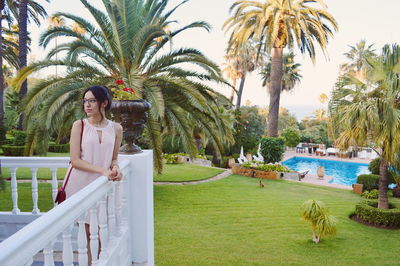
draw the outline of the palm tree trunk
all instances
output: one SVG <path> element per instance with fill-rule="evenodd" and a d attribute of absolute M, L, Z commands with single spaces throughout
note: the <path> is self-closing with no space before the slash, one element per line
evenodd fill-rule
<path fill-rule="evenodd" d="M 2 20 L 3 12 L 5 4 L 5 0 L 0 0 L 0 51 L 0 138 L 1 140 L 5 139 L 4 117 L 4 87 L 3 65 L 3 51 L 2 46 L 3 48 L 2 28 Z"/>
<path fill-rule="evenodd" d="M 19 68 L 21 69 L 27 65 L 27 0 L 20 0 L 19 5 L 19 16 L 18 20 L 19 28 Z M 20 100 L 21 100 L 26 96 L 27 92 L 27 80 L 25 80 L 22 84 L 20 91 Z M 22 130 L 23 128 L 23 117 L 22 112 L 19 119 L 18 129 Z"/>
<path fill-rule="evenodd" d="M 240 86 L 239 84 L 238 96 L 236 105 L 236 109 L 239 109 L 241 105 L 241 101 L 244 85 L 246 77 L 246 73 L 245 75 L 244 73 L 241 79 Z"/>
<path fill-rule="evenodd" d="M 277 48 L 273 47 L 271 53 L 271 79 L 270 96 L 270 100 L 268 118 L 268 136 L 273 137 L 278 137 L 278 126 L 279 110 L 281 89 L 282 85 L 283 65 L 283 48 Z"/>
<path fill-rule="evenodd" d="M 387 209 L 389 208 L 387 192 L 388 190 L 388 162 L 381 156 L 379 171 L 380 176 L 379 177 L 379 193 L 378 208 L 383 209 Z"/>
<path fill-rule="evenodd" d="M 236 81 L 238 80 L 234 79 L 233 82 L 233 84 L 232 84 L 234 88 L 233 88 L 232 89 L 231 95 L 230 98 L 229 97 L 231 103 L 233 104 L 233 100 L 235 92 L 235 90 L 233 89 L 236 89 Z"/>

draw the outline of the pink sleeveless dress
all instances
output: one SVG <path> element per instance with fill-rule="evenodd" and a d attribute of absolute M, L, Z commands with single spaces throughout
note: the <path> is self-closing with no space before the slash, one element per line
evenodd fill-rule
<path fill-rule="evenodd" d="M 87 119 L 83 119 L 84 127 L 82 139 L 82 146 L 81 159 L 88 162 L 93 165 L 99 166 L 107 169 L 111 166 L 114 147 L 116 135 L 113 122 L 107 119 L 107 126 L 100 128 L 93 126 L 89 123 Z M 69 180 L 65 189 L 67 198 L 71 196 L 101 176 L 102 174 L 92 173 L 73 168 L 70 175 Z M 102 131 L 100 139 L 97 131 Z M 71 164 L 67 171 L 68 174 Z"/>

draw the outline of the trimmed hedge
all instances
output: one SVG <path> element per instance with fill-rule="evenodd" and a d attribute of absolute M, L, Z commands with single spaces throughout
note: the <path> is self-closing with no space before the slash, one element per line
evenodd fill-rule
<path fill-rule="evenodd" d="M 369 191 L 373 189 L 378 189 L 379 187 L 379 175 L 371 174 L 362 174 L 357 177 L 357 183 L 359 184 L 363 184 L 363 190 L 367 190 Z"/>
<path fill-rule="evenodd" d="M 278 164 L 265 164 L 261 162 L 257 162 L 253 161 L 251 162 L 246 162 L 242 164 L 242 167 L 250 169 L 261 170 L 259 171 L 278 172 L 290 172 L 290 169 L 285 166 Z"/>
<path fill-rule="evenodd" d="M 21 146 L 7 145 L 2 145 L 2 147 L 1 147 L 5 156 L 24 156 L 24 154 L 25 146 Z"/>
<path fill-rule="evenodd" d="M 49 144 L 48 151 L 50 152 L 61 153 L 65 153 L 69 152 L 70 148 L 70 145 L 68 144 Z"/>
<path fill-rule="evenodd" d="M 379 191 L 375 189 L 374 189 L 370 191 L 365 191 L 360 195 L 363 197 L 367 199 L 378 199 L 379 195 Z"/>
<path fill-rule="evenodd" d="M 393 205 L 389 204 L 391 209 L 377 209 L 378 201 L 374 200 L 365 200 L 360 202 L 356 205 L 355 214 L 359 218 L 368 223 L 372 225 L 380 226 L 395 227 L 400 227 L 400 209 L 396 209 Z"/>

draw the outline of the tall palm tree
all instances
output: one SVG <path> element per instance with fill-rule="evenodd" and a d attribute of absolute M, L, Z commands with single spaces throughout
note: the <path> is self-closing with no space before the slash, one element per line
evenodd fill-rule
<path fill-rule="evenodd" d="M 218 116 L 218 105 L 230 105 L 228 99 L 215 91 L 203 81 L 226 84 L 217 65 L 209 60 L 199 51 L 191 48 L 169 49 L 161 50 L 179 33 L 194 28 L 210 29 L 206 22 L 195 22 L 167 33 L 163 30 L 174 21 L 170 17 L 180 5 L 176 6 L 170 10 L 166 10 L 167 0 L 102 0 L 105 12 L 98 9 L 85 0 L 80 1 L 90 13 L 95 23 L 78 16 L 62 12 L 55 14 L 80 25 L 86 31 L 83 35 L 66 26 L 54 27 L 44 32 L 39 43 L 45 47 L 57 36 L 68 36 L 70 40 L 49 51 L 47 59 L 33 64 L 20 71 L 15 83 L 17 87 L 30 74 L 41 69 L 56 65 L 64 66 L 67 70 L 66 75 L 42 81 L 28 93 L 25 102 L 26 121 L 30 134 L 29 148 L 32 153 L 34 145 L 46 147 L 49 136 L 60 125 L 64 123 L 71 125 L 73 120 L 82 116 L 80 99 L 83 89 L 94 84 L 101 84 L 111 87 L 115 86 L 115 80 L 123 79 L 127 85 L 135 89 L 137 95 L 149 101 L 152 106 L 150 110 L 147 125 L 148 136 L 155 154 L 156 168 L 162 170 L 162 134 L 169 131 L 178 131 L 188 152 L 193 156 L 197 151 L 192 132 L 192 120 L 202 125 L 220 152 L 223 153 L 223 140 L 231 134 L 231 129 Z M 51 60 L 56 53 L 65 53 L 65 57 L 57 61 Z M 189 65 L 195 65 L 198 71 L 186 68 Z"/>
<path fill-rule="evenodd" d="M 257 51 L 253 44 L 248 43 L 234 50 L 233 49 L 229 50 L 226 56 L 230 60 L 232 61 L 233 66 L 237 71 L 238 76 L 241 80 L 237 92 L 237 96 L 236 109 L 240 108 L 241 104 L 241 100 L 243 92 L 245 81 L 247 76 L 250 72 L 254 71 L 256 67 L 260 64 L 261 57 L 257 57 Z"/>
<path fill-rule="evenodd" d="M 283 59 L 282 80 L 281 91 L 289 91 L 293 89 L 300 81 L 302 77 L 299 73 L 300 73 L 300 69 L 301 65 L 300 63 L 294 63 L 294 53 L 289 53 L 287 54 L 283 54 Z M 271 61 L 267 59 L 264 69 L 260 73 L 262 77 L 262 85 L 268 88 L 269 93 L 271 93 Z"/>
<path fill-rule="evenodd" d="M 232 89 L 231 94 L 229 98 L 230 102 L 233 103 L 234 96 L 236 92 L 236 83 L 237 81 L 240 77 L 240 73 L 237 67 L 238 67 L 236 59 L 236 56 L 232 56 L 228 54 L 224 56 L 225 61 L 226 62 L 222 64 L 223 68 L 222 70 L 225 74 L 232 82 Z"/>
<path fill-rule="evenodd" d="M 323 0 L 265 0 L 261 1 L 251 0 L 238 0 L 231 6 L 230 11 L 234 14 L 224 23 L 224 27 L 227 33 L 232 30 L 230 40 L 230 46 L 235 48 L 245 44 L 250 39 L 261 45 L 259 50 L 270 51 L 271 57 L 271 85 L 268 135 L 273 136 L 278 136 L 278 124 L 279 106 L 282 81 L 283 55 L 283 49 L 286 47 L 293 48 L 295 42 L 302 53 L 308 53 L 314 63 L 315 57 L 315 50 L 314 43 L 318 44 L 325 54 L 329 36 L 333 36 L 332 29 L 337 30 L 337 24 L 334 18 L 326 10 L 326 6 Z"/>
<path fill-rule="evenodd" d="M 32 10 L 34 10 L 36 15 L 32 16 L 35 22 L 39 25 L 40 23 L 38 19 L 37 20 L 38 15 L 42 17 L 48 16 L 44 8 L 36 2 L 28 0 L 18 0 L 18 16 L 19 38 L 19 69 L 21 69 L 27 65 L 28 43 L 27 44 L 28 38 L 28 34 L 27 27 L 29 19 L 29 14 L 32 14 L 32 12 L 29 12 L 29 6 L 32 6 Z M 27 79 L 21 84 L 20 91 L 20 98 L 21 100 L 26 96 L 27 92 L 27 86 L 28 88 Z M 21 130 L 23 129 L 23 114 L 20 117 L 18 128 Z"/>
<path fill-rule="evenodd" d="M 337 118 L 334 120 L 343 125 L 344 129 L 337 141 L 340 146 L 347 147 L 354 143 L 359 144 L 363 144 L 367 143 L 373 146 L 380 156 L 379 199 L 378 208 L 388 209 L 388 199 L 387 195 L 388 177 L 388 165 L 397 163 L 397 159 L 396 155 L 400 148 L 400 56 L 400 47 L 397 45 L 385 45 L 382 50 L 382 55 L 370 61 L 371 69 L 367 76 L 371 82 L 372 86 L 362 86 L 359 80 L 352 78 L 344 79 L 335 93 L 332 98 L 333 115 Z M 350 98 L 349 95 L 353 95 L 353 99 Z M 342 95 L 341 99 L 338 95 Z"/>
<path fill-rule="evenodd" d="M 375 50 L 374 48 L 374 44 L 367 45 L 365 39 L 364 39 L 354 45 L 355 46 L 349 45 L 350 49 L 349 51 L 344 54 L 349 61 L 349 62 L 342 65 L 341 64 L 341 69 L 345 72 L 353 72 L 358 73 L 367 71 L 369 69 L 369 65 L 368 60 L 376 56 Z"/>

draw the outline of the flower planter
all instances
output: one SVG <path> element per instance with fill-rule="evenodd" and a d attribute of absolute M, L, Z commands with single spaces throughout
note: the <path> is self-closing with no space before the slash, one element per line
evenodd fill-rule
<path fill-rule="evenodd" d="M 137 139 L 143 132 L 144 127 L 147 120 L 147 112 L 150 108 L 150 104 L 144 100 L 118 100 L 112 102 L 111 107 L 111 112 L 113 113 L 115 121 L 119 122 L 123 128 L 123 140 L 125 144 L 120 148 L 120 153 L 125 154 L 133 154 L 142 152 L 141 148 L 135 144 Z"/>
<path fill-rule="evenodd" d="M 256 170 L 255 177 L 258 178 L 266 179 L 275 180 L 279 179 L 280 174 L 277 172 L 266 171 L 262 171 Z"/>

